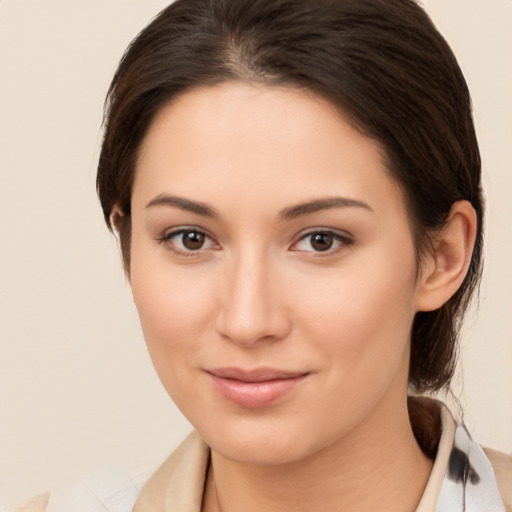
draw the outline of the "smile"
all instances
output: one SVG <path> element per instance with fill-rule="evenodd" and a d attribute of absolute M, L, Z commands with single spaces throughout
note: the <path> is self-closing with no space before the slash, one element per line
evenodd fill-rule
<path fill-rule="evenodd" d="M 249 371 L 236 368 L 221 368 L 205 371 L 210 377 L 215 388 L 225 399 L 238 406 L 246 408 L 261 408 L 273 404 L 296 388 L 310 374 L 306 372 L 289 372 L 275 369 L 265 368 Z"/>

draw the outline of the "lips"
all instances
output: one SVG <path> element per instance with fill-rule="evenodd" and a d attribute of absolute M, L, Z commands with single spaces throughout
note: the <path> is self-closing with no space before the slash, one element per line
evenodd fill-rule
<path fill-rule="evenodd" d="M 212 381 L 214 387 L 225 399 L 234 404 L 246 408 L 261 408 L 275 403 L 287 395 L 302 383 L 309 374 L 308 372 L 291 372 L 279 369 L 263 368 L 248 370 L 230 367 L 232 368 L 217 368 L 206 371 Z"/>

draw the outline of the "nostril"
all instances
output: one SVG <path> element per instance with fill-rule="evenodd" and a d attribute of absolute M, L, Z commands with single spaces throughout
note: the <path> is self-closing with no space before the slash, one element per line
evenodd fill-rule
<path fill-rule="evenodd" d="M 221 336 L 230 340 L 234 343 L 242 345 L 251 345 L 258 342 L 279 340 L 286 336 L 289 329 L 288 322 L 286 315 L 280 308 L 275 307 L 271 308 L 261 307 L 255 308 L 254 305 L 250 308 L 239 302 L 229 308 L 225 308 L 219 314 L 217 320 L 217 328 L 218 332 Z M 270 304 L 267 300 L 266 305 Z"/>

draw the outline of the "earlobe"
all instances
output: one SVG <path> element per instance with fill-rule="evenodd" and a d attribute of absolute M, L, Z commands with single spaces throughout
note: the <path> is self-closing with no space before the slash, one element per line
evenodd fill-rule
<path fill-rule="evenodd" d="M 471 261 L 477 228 L 477 219 L 475 210 L 468 201 L 456 201 L 452 206 L 446 223 L 437 235 L 434 244 L 434 251 L 429 257 L 429 263 L 423 266 L 417 304 L 417 311 L 431 311 L 439 308 L 454 295 L 462 283 L 467 273 Z"/>

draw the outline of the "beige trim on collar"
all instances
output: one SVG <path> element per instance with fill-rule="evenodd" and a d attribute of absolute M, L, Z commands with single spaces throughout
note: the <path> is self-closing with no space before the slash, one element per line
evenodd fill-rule
<path fill-rule="evenodd" d="M 133 512 L 200 512 L 201 508 L 204 486 L 209 460 L 209 449 L 197 432 L 193 431 L 149 479 L 144 486 L 133 508 Z"/>
<path fill-rule="evenodd" d="M 454 420 L 451 414 L 445 406 L 441 405 L 441 417 L 442 429 L 441 436 L 437 453 L 432 470 L 416 512 L 434 512 L 437 503 L 449 460 L 454 440 L 456 425 Z"/>

